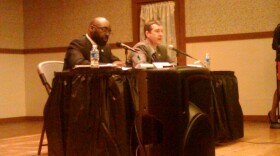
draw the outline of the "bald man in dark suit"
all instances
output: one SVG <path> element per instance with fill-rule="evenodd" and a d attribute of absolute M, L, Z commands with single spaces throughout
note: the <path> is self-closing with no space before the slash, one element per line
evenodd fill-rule
<path fill-rule="evenodd" d="M 91 21 L 89 25 L 87 34 L 86 34 L 79 38 L 72 41 L 68 47 L 67 50 L 64 61 L 64 66 L 63 70 L 68 70 L 72 69 L 75 65 L 89 65 L 90 63 L 90 52 L 94 44 L 98 46 L 100 58 L 99 61 L 101 63 L 110 63 L 114 64 L 118 66 L 122 66 L 123 64 L 118 57 L 114 56 L 111 51 L 110 46 L 106 45 L 108 40 L 111 33 L 111 29 L 109 21 L 106 18 L 102 17 L 96 17 Z"/>

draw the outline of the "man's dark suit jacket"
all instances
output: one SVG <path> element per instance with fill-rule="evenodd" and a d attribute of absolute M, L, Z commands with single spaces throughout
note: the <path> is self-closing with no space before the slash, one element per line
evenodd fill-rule
<path fill-rule="evenodd" d="M 143 40 L 139 42 L 133 47 L 136 51 L 137 52 L 131 52 L 131 54 L 129 57 L 129 63 L 130 63 L 135 67 L 137 64 L 144 63 L 163 62 L 167 62 L 172 63 L 175 62 L 168 56 L 166 47 L 162 45 L 158 45 L 155 50 L 152 49 L 147 40 Z M 155 54 L 155 58 L 152 58 L 152 55 Z"/>
<path fill-rule="evenodd" d="M 92 45 L 90 41 L 87 39 L 85 35 L 81 37 L 81 38 L 73 40 L 68 47 L 67 50 L 64 60 L 64 65 L 63 70 L 67 70 L 71 69 L 76 65 L 85 65 L 90 64 L 90 50 L 92 49 Z M 102 47 L 98 47 L 100 56 L 99 62 L 102 63 L 112 63 L 115 61 L 120 61 L 119 58 L 118 58 L 112 54 L 110 47 L 106 45 L 107 46 Z"/>

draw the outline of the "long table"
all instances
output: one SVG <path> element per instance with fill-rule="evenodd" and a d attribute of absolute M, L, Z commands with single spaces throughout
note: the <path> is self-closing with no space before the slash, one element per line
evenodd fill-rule
<path fill-rule="evenodd" d="M 46 129 L 48 141 L 48 151 L 49 155 L 86 156 L 84 155 L 101 156 L 107 155 L 118 156 L 126 156 L 135 155 L 136 151 L 139 155 L 186 155 L 189 153 L 195 153 L 199 155 L 215 155 L 214 148 L 214 143 L 217 139 L 218 133 L 216 121 L 217 121 L 217 112 L 214 111 L 217 103 L 215 92 L 213 85 L 213 74 L 208 70 L 203 68 L 181 67 L 167 69 L 131 70 L 124 71 L 119 68 L 101 68 L 97 69 L 83 68 L 76 69 L 70 72 L 63 72 L 55 73 L 52 89 L 44 110 L 44 122 Z M 243 128 L 241 133 L 233 138 L 235 139 L 243 136 Z"/>

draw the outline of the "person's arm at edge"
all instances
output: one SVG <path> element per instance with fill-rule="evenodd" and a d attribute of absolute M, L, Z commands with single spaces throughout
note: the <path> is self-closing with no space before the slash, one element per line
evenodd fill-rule
<path fill-rule="evenodd" d="M 275 51 L 280 51 L 280 46 L 279 42 L 280 38 L 280 23 L 275 30 L 274 33 L 273 41 L 272 45 L 272 49 L 277 50 Z"/>

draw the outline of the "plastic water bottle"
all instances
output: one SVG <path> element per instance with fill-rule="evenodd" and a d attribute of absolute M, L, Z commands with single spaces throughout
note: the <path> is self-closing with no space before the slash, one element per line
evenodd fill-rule
<path fill-rule="evenodd" d="M 97 49 L 97 45 L 93 45 L 92 48 L 92 50 L 90 52 L 90 62 L 91 60 L 90 64 L 91 62 L 91 67 L 94 68 L 99 68 L 99 50 Z"/>
<path fill-rule="evenodd" d="M 206 53 L 205 58 L 205 63 L 206 67 L 210 69 L 210 65 L 211 61 L 210 63 L 210 57 L 209 53 Z"/>

